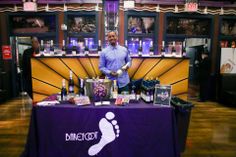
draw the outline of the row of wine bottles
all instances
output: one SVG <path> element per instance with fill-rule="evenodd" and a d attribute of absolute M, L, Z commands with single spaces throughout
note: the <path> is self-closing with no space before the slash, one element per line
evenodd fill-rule
<path fill-rule="evenodd" d="M 46 44 L 45 45 L 43 40 L 41 40 L 40 43 L 40 55 L 47 55 L 45 54 L 53 55 L 60 54 L 65 55 L 69 54 L 76 55 L 80 54 L 89 55 L 89 53 L 95 52 L 99 55 L 102 50 L 101 40 L 98 41 L 98 44 L 97 49 L 94 49 L 92 50 L 88 48 L 92 46 L 87 43 L 89 42 L 85 42 L 85 45 L 83 46 L 74 43 L 66 45 L 65 42 L 65 40 L 62 41 L 62 48 L 60 49 L 55 47 L 55 46 L 52 39 L 50 42 L 50 45 Z M 128 50 L 129 49 L 131 55 L 136 55 L 141 56 L 146 55 L 146 54 L 143 53 L 143 49 L 144 49 L 142 40 L 139 40 L 139 45 L 137 48 L 138 51 L 136 53 L 133 53 L 133 46 L 128 45 L 128 41 L 126 39 L 125 44 L 125 48 L 126 46 Z M 153 41 L 150 41 L 149 48 L 148 47 L 149 54 L 147 54 L 149 56 L 155 55 L 154 54 L 154 48 Z M 158 54 L 165 56 L 167 47 L 165 47 L 165 41 L 163 41 L 162 44 L 161 48 L 161 52 Z M 173 42 L 171 53 L 174 57 L 176 53 L 175 42 Z M 183 42 L 182 49 L 182 56 L 186 56 L 185 42 Z"/>
<path fill-rule="evenodd" d="M 53 40 L 50 41 L 50 45 L 49 47 L 46 43 L 45 45 L 43 40 L 41 40 L 40 43 L 40 55 L 51 54 L 49 55 L 63 54 L 61 55 L 72 54 L 72 55 L 83 54 L 88 55 L 90 51 L 88 43 L 87 45 L 86 43 L 84 47 L 76 45 L 76 44 L 67 45 L 65 44 L 65 40 L 62 41 L 62 48 L 60 49 L 55 47 L 54 43 L 53 45 Z M 101 42 L 99 39 L 98 46 L 96 52 L 100 53 L 102 49 L 101 45 Z"/>
<path fill-rule="evenodd" d="M 155 85 L 158 84 L 160 84 L 160 80 L 159 82 L 158 78 L 154 79 L 147 79 L 142 81 L 141 88 L 141 97 L 144 101 L 148 103 L 153 102 L 154 98 Z"/>
<path fill-rule="evenodd" d="M 61 96 L 61 100 L 64 101 L 66 100 L 67 94 L 74 94 L 75 92 L 74 88 L 75 86 L 73 78 L 73 73 L 70 69 L 70 72 L 68 84 L 68 92 L 66 88 L 66 83 L 64 78 L 62 81 Z M 82 96 L 86 94 L 85 82 L 82 78 L 78 78 L 78 83 L 79 89 L 78 94 Z"/>

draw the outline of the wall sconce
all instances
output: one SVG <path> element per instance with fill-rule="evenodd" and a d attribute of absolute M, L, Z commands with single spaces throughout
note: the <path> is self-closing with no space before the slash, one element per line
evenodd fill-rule
<path fill-rule="evenodd" d="M 99 4 L 97 2 L 97 5 L 95 7 L 95 11 L 99 11 Z"/>
<path fill-rule="evenodd" d="M 179 6 L 175 5 L 175 13 L 178 13 L 178 7 Z"/>
<path fill-rule="evenodd" d="M 64 12 L 68 11 L 67 10 L 67 7 L 65 3 L 63 8 Z"/>
<path fill-rule="evenodd" d="M 48 12 L 49 11 L 49 7 L 48 3 L 45 7 L 45 11 Z"/>
<path fill-rule="evenodd" d="M 204 14 L 208 14 L 208 10 L 207 5 L 204 9 Z"/>
<path fill-rule="evenodd" d="M 14 5 L 14 12 L 17 12 L 18 8 L 17 10 L 17 5 Z"/>
<path fill-rule="evenodd" d="M 156 12 L 160 12 L 160 8 L 159 3 L 156 8 Z"/>
<path fill-rule="evenodd" d="M 222 6 L 220 12 L 220 15 L 223 15 L 224 14 L 224 10 Z"/>

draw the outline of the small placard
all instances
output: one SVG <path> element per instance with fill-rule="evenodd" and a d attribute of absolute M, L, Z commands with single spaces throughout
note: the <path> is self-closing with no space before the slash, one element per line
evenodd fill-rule
<path fill-rule="evenodd" d="M 23 5 L 23 10 L 26 11 L 37 11 L 37 3 L 35 2 L 24 2 Z"/>
<path fill-rule="evenodd" d="M 164 85 L 156 84 L 155 88 L 154 99 L 154 105 L 157 105 L 170 106 L 171 94 L 171 85 Z"/>
<path fill-rule="evenodd" d="M 11 46 L 9 45 L 3 45 L 2 48 L 2 54 L 3 60 L 11 60 L 12 58 Z"/>
<path fill-rule="evenodd" d="M 195 2 L 189 1 L 185 3 L 185 11 L 192 12 L 196 12 L 198 9 L 198 2 L 197 1 Z"/>

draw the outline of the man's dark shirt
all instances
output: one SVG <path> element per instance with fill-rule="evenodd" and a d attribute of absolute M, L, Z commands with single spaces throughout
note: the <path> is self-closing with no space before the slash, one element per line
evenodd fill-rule
<path fill-rule="evenodd" d="M 209 57 L 204 58 L 200 63 L 199 66 L 199 79 L 201 80 L 208 79 L 210 75 L 211 69 L 211 65 Z"/>
<path fill-rule="evenodd" d="M 30 62 L 32 55 L 33 57 L 34 52 L 33 48 L 28 48 L 30 49 L 26 49 L 23 54 L 22 64 L 23 76 L 24 88 L 31 98 L 32 98 L 32 87 L 31 72 L 31 60 Z"/>
<path fill-rule="evenodd" d="M 22 67 L 23 73 L 23 77 L 26 77 L 31 76 L 31 64 L 30 59 L 33 55 L 34 51 L 33 48 L 28 48 L 30 49 L 26 49 L 23 54 Z"/>

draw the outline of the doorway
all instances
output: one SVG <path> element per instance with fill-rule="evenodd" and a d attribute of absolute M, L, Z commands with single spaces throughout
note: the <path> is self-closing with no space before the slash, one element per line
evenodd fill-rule
<path fill-rule="evenodd" d="M 199 63 L 201 60 L 201 52 L 205 49 L 207 49 L 209 53 L 211 49 L 211 40 L 208 38 L 187 38 L 185 39 L 186 45 L 186 52 L 187 58 L 188 56 L 190 60 L 189 67 L 189 98 L 192 99 L 198 99 L 199 95 Z M 211 57 L 211 54 L 210 55 Z"/>

